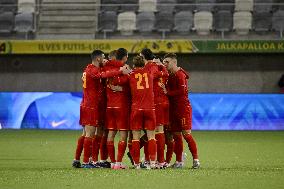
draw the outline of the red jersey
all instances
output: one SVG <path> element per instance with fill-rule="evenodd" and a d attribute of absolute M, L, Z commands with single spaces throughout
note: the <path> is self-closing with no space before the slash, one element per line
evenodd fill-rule
<path fill-rule="evenodd" d="M 83 83 L 83 97 L 81 102 L 81 106 L 97 108 L 99 107 L 99 103 L 104 100 L 104 83 L 100 77 L 100 68 L 97 67 L 92 64 L 90 64 L 85 68 L 82 79 Z"/>
<path fill-rule="evenodd" d="M 108 78 L 107 81 L 107 86 L 106 90 L 107 94 L 107 107 L 114 108 L 123 108 L 129 105 L 130 93 L 129 84 L 127 83 L 118 83 L 120 84 L 114 83 L 114 80 L 120 80 L 118 79 L 122 76 L 115 76 L 111 78 Z M 107 62 L 105 67 L 104 68 L 105 71 L 110 71 L 114 70 L 118 71 L 121 66 L 123 66 L 123 64 L 121 61 L 113 60 L 109 60 L 111 61 Z"/>
<path fill-rule="evenodd" d="M 129 78 L 131 91 L 132 101 L 132 110 L 137 109 L 155 109 L 154 102 L 153 81 L 154 77 L 147 67 L 142 67 L 144 68 L 137 68 L 130 74 Z"/>
<path fill-rule="evenodd" d="M 188 97 L 188 85 L 187 81 L 189 78 L 188 74 L 182 69 L 181 69 L 176 72 L 177 73 L 171 74 L 169 75 L 168 86 L 168 94 L 170 101 L 170 102 L 173 107 L 177 107 L 180 108 L 190 106 L 190 103 Z M 179 110 L 182 111 L 182 110 L 183 109 Z"/>
<path fill-rule="evenodd" d="M 83 96 L 82 100 L 81 105 L 82 106 L 97 108 L 99 104 L 103 104 L 103 103 L 105 99 L 105 83 L 103 78 L 107 78 L 115 76 L 121 74 L 121 71 L 117 70 L 109 71 L 103 71 L 99 68 L 93 65 L 94 64 L 88 64 L 83 73 L 82 79 L 83 83 Z"/>
<path fill-rule="evenodd" d="M 154 109 L 155 105 L 154 96 L 154 79 L 158 78 L 163 76 L 164 73 L 158 70 L 154 69 L 153 70 L 151 66 L 146 66 L 142 68 L 137 68 L 133 70 L 129 77 L 130 86 L 131 90 L 132 104 L 132 109 Z"/>
<path fill-rule="evenodd" d="M 160 71 L 164 74 L 160 77 L 154 79 L 153 84 L 154 96 L 155 104 L 167 104 L 169 103 L 168 98 L 163 89 L 162 85 L 166 86 L 168 78 L 168 72 L 164 66 L 160 66 L 155 63 L 154 63 L 151 61 L 150 61 L 144 66 L 149 69 L 150 69 L 152 73 L 155 73 Z"/>

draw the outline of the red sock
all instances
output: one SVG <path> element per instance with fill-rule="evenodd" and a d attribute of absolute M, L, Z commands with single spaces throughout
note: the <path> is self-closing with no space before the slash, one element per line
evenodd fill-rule
<path fill-rule="evenodd" d="M 155 135 L 157 146 L 157 159 L 159 163 L 164 163 L 165 161 L 164 155 L 165 145 L 165 137 L 164 133 L 159 133 Z"/>
<path fill-rule="evenodd" d="M 118 146 L 117 163 L 118 162 L 122 162 L 122 159 L 125 153 L 126 147 L 127 146 L 125 141 L 119 141 Z"/>
<path fill-rule="evenodd" d="M 115 152 L 114 141 L 107 141 L 107 147 L 109 156 L 112 163 L 115 163 L 116 162 L 115 157 Z"/>
<path fill-rule="evenodd" d="M 93 138 L 87 137 L 85 137 L 83 147 L 84 151 L 83 156 L 83 163 L 87 164 L 88 162 L 89 164 L 89 159 L 91 155 L 92 149 L 92 144 Z"/>
<path fill-rule="evenodd" d="M 140 149 L 144 147 L 147 143 L 148 139 L 146 134 L 144 134 L 140 139 Z"/>
<path fill-rule="evenodd" d="M 168 163 L 172 162 L 171 161 L 174 150 L 174 140 L 170 141 L 168 141 L 167 144 L 166 161 Z"/>
<path fill-rule="evenodd" d="M 108 158 L 107 143 L 107 137 L 105 136 L 103 136 L 101 141 L 100 150 L 100 159 L 103 160 L 107 160 Z"/>
<path fill-rule="evenodd" d="M 195 141 L 191 134 L 188 134 L 184 135 L 184 138 L 188 144 L 189 149 L 192 155 L 193 159 L 198 159 L 198 155 L 196 142 Z"/>
<path fill-rule="evenodd" d="M 100 147 L 101 140 L 101 136 L 95 136 L 93 139 L 92 154 L 92 158 L 94 162 L 97 162 L 98 160 L 99 151 Z"/>
<path fill-rule="evenodd" d="M 132 140 L 132 157 L 135 164 L 139 164 L 140 156 L 140 142 L 137 140 Z"/>
<path fill-rule="evenodd" d="M 156 161 L 157 148 L 156 141 L 155 139 L 150 139 L 152 140 L 148 140 L 148 149 L 150 161 Z"/>
<path fill-rule="evenodd" d="M 183 140 L 181 139 L 183 139 L 181 134 L 177 134 L 179 135 L 175 135 L 173 136 L 175 141 L 175 145 L 174 150 L 176 154 L 176 161 L 181 162 L 182 162 L 183 145 Z"/>
<path fill-rule="evenodd" d="M 83 150 L 83 148 L 85 136 L 80 136 L 78 139 L 77 144 L 75 156 L 75 160 L 79 160 L 80 162 L 80 157 Z"/>

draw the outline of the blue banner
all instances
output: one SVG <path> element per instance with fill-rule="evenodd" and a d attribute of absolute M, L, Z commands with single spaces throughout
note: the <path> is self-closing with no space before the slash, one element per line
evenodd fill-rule
<path fill-rule="evenodd" d="M 190 94 L 189 98 L 191 102 L 193 111 L 193 130 L 284 130 L 284 95 L 272 94 Z M 79 120 L 79 108 L 82 96 L 82 93 L 63 93 L 41 92 L 23 92 L 19 93 L 0 93 L 0 128 L 4 128 L 19 129 L 23 128 L 46 129 L 80 129 Z"/>

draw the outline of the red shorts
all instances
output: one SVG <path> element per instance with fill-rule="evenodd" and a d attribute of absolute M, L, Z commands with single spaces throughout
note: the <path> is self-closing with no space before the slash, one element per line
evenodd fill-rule
<path fill-rule="evenodd" d="M 156 122 L 155 109 L 145 109 L 141 110 L 135 109 L 137 110 L 132 110 L 131 115 L 131 130 L 144 130 L 142 129 L 149 130 L 155 130 L 156 126 Z"/>
<path fill-rule="evenodd" d="M 187 106 L 189 107 L 184 108 L 184 111 L 172 110 L 171 114 L 170 115 L 170 123 L 168 129 L 169 131 L 174 132 L 180 132 L 183 130 L 191 130 L 192 128 L 192 111 L 191 106 Z"/>
<path fill-rule="evenodd" d="M 83 126 L 89 125 L 87 126 L 93 126 L 98 127 L 102 125 L 104 120 L 100 113 L 99 114 L 98 108 L 82 106 L 81 104 L 80 109 L 80 119 L 79 124 Z"/>
<path fill-rule="evenodd" d="M 110 130 L 129 130 L 129 110 L 122 108 L 107 108 L 106 113 L 106 128 Z"/>
<path fill-rule="evenodd" d="M 162 125 L 164 126 L 169 124 L 169 104 L 162 103 L 160 104 L 156 104 L 155 107 L 156 121 L 156 125 L 158 126 Z"/>

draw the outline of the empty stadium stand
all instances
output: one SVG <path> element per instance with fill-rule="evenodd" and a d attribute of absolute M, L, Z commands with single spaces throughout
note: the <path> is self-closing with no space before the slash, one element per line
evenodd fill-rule
<path fill-rule="evenodd" d="M 282 36 L 284 25 L 284 1 L 280 0 L 122 0 L 120 1 L 114 0 L 7 0 L 0 0 L 0 39 L 77 39 L 132 38 L 182 38 L 199 39 L 205 36 L 209 39 L 223 38 L 230 39 L 247 39 L 270 38 L 275 39 L 284 37 Z"/>
<path fill-rule="evenodd" d="M 40 4 L 40 8 L 38 24 L 37 39 L 86 39 L 95 38 L 95 34 L 97 30 L 98 21 L 99 3 L 101 3 L 97 0 L 80 0 L 82 1 L 74 0 L 42 0 L 42 3 Z"/>

